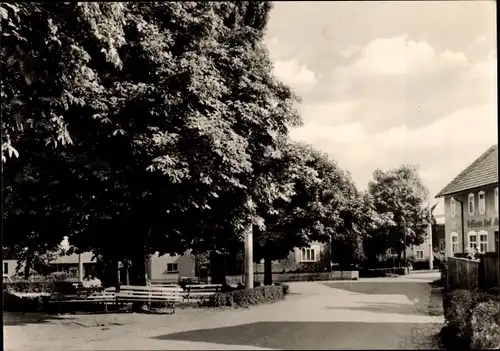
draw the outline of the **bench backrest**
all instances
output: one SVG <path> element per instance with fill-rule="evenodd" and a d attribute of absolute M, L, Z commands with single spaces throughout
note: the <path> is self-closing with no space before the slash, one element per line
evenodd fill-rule
<path fill-rule="evenodd" d="M 120 291 L 115 294 L 118 299 L 126 299 L 149 300 L 178 300 L 182 299 L 183 289 L 179 287 L 166 287 L 144 286 L 121 286 Z"/>
<path fill-rule="evenodd" d="M 149 286 L 158 287 L 176 287 L 174 288 L 180 287 L 180 285 L 175 283 L 153 283 Z"/>
<path fill-rule="evenodd" d="M 222 284 L 198 284 L 194 285 L 188 284 L 187 286 L 186 284 L 186 289 L 190 291 L 220 291 L 222 288 Z"/>

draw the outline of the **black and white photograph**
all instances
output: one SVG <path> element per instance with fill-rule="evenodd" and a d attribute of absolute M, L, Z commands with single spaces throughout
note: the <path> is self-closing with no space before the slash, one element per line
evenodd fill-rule
<path fill-rule="evenodd" d="M 3 338 L 6 351 L 173 350 L 455 350 L 500 349 L 500 265 L 496 0 L 402 1 L 298 1 L 0 2 L 0 28 Z"/>

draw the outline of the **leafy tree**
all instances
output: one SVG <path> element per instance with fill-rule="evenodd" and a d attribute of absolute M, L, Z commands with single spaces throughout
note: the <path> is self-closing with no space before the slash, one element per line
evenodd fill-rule
<path fill-rule="evenodd" d="M 239 239 L 250 223 L 263 223 L 256 213 L 255 202 L 271 202 L 281 196 L 280 188 L 269 188 L 264 195 L 258 186 L 271 163 L 281 157 L 279 147 L 289 128 L 301 122 L 294 107 L 296 95 L 272 75 L 272 64 L 262 40 L 271 5 L 267 2 L 229 2 L 133 3 L 13 3 L 0 5 L 3 47 L 1 61 L 4 76 L 2 88 L 2 156 L 20 155 L 6 162 L 3 200 L 8 202 L 5 225 L 9 243 L 55 247 L 66 234 L 78 251 L 91 250 L 114 261 L 130 258 L 132 262 L 131 283 L 143 283 L 145 257 L 156 251 L 175 254 L 190 248 L 196 253 L 210 250 L 223 252 Z"/>
<path fill-rule="evenodd" d="M 363 218 L 361 213 L 357 213 L 353 201 L 359 195 L 349 175 L 341 170 L 336 163 L 323 154 L 304 144 L 298 143 L 290 143 L 280 165 L 272 175 L 276 178 L 267 184 L 290 184 L 288 197 L 277 199 L 268 207 L 262 205 L 261 210 L 265 219 L 265 227 L 258 230 L 255 239 L 255 251 L 254 260 L 258 261 L 264 258 L 265 276 L 265 284 L 272 283 L 271 261 L 286 258 L 292 249 L 307 247 L 312 241 L 327 242 L 331 239 L 333 243 L 344 249 L 349 246 L 353 247 L 354 243 L 358 242 L 359 231 L 363 224 L 359 222 Z"/>
<path fill-rule="evenodd" d="M 429 213 L 425 205 L 428 195 L 428 191 L 419 178 L 417 168 L 410 165 L 403 165 L 398 168 L 387 171 L 376 170 L 373 175 L 374 180 L 369 183 L 368 190 L 373 199 L 375 208 L 379 214 L 389 215 L 394 219 L 372 231 L 370 236 L 365 246 L 370 257 L 382 253 L 391 248 L 397 253 L 400 260 L 402 252 L 406 252 L 405 247 L 411 245 L 421 245 L 424 241 L 429 220 Z"/>

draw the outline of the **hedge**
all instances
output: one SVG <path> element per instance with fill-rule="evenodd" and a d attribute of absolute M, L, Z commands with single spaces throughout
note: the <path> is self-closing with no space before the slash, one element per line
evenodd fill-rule
<path fill-rule="evenodd" d="M 465 344 L 474 349 L 481 348 L 492 348 L 500 346 L 500 305 L 498 297 L 484 292 L 464 290 L 460 289 L 446 294 L 443 299 L 444 314 L 447 325 L 446 328 L 450 329 L 459 342 Z"/>
<path fill-rule="evenodd" d="M 3 282 L 3 291 L 13 291 L 27 293 L 31 293 L 52 292 L 54 289 L 54 281 L 34 281 L 22 280 L 24 281 Z"/>
<path fill-rule="evenodd" d="M 20 297 L 13 294 L 5 290 L 3 291 L 4 307 L 4 311 L 17 312 L 36 312 L 41 310 L 47 307 L 49 296 L 43 296 L 39 295 L 27 296 Z"/>
<path fill-rule="evenodd" d="M 490 300 L 490 301 L 478 303 L 472 311 L 469 323 L 468 324 L 471 331 L 470 343 L 471 349 L 481 349 L 500 348 L 500 304 L 496 301 Z"/>
<path fill-rule="evenodd" d="M 289 286 L 285 284 L 278 285 L 260 286 L 247 290 L 237 290 L 229 292 L 215 294 L 210 296 L 200 304 L 204 307 L 212 307 L 216 308 L 225 307 L 239 308 L 266 303 L 273 303 L 284 299 L 285 294 L 289 292 Z"/>

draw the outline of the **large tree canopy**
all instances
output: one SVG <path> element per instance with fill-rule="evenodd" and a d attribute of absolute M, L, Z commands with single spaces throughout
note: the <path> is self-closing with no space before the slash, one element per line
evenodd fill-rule
<path fill-rule="evenodd" d="M 398 168 L 387 171 L 376 170 L 373 175 L 374 180 L 369 183 L 368 190 L 373 199 L 376 211 L 380 214 L 389 214 L 394 220 L 372 231 L 366 246 L 370 251 L 371 256 L 383 253 L 388 249 L 392 249 L 400 255 L 406 245 L 418 245 L 424 242 L 430 218 L 429 210 L 426 206 L 428 197 L 428 191 L 421 181 L 416 167 L 409 165 L 403 165 Z"/>
<path fill-rule="evenodd" d="M 267 188 L 265 195 L 258 186 L 273 161 L 280 158 L 279 146 L 291 126 L 301 122 L 293 104 L 298 100 L 292 91 L 273 76 L 272 65 L 262 39 L 270 8 L 269 2 L 177 2 L 155 3 L 4 3 L 0 5 L 2 32 L 2 155 L 7 162 L 4 167 L 5 241 L 22 245 L 55 246 L 65 234 L 79 250 L 90 250 L 117 258 L 142 256 L 153 251 L 179 253 L 189 248 L 199 251 L 223 248 L 238 237 L 250 218 L 255 218 L 256 207 L 247 199 L 258 197 L 255 202 L 271 202 L 281 196 L 281 187 Z"/>

